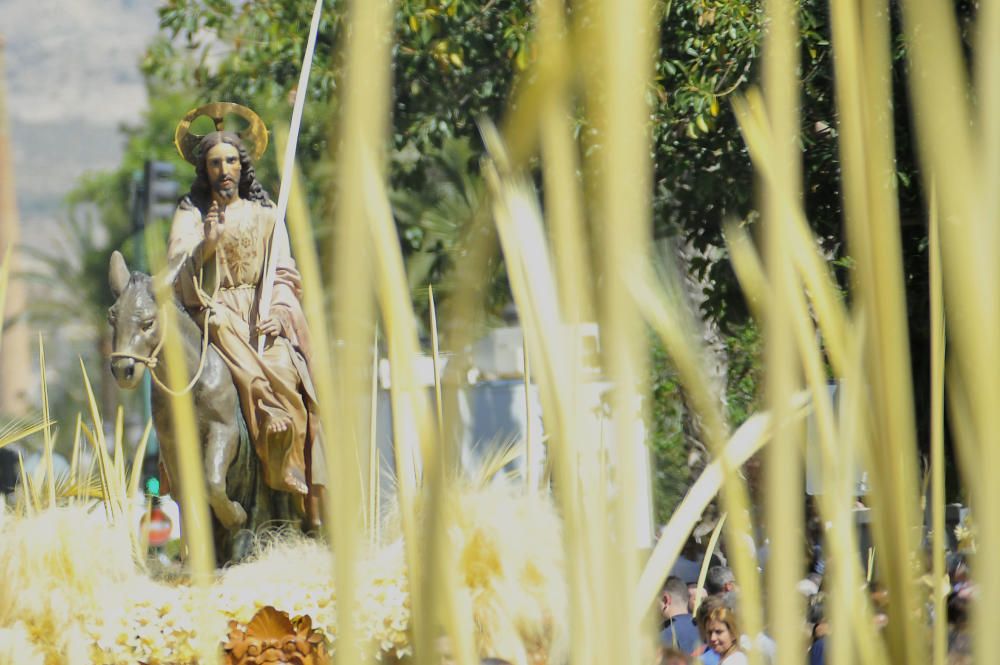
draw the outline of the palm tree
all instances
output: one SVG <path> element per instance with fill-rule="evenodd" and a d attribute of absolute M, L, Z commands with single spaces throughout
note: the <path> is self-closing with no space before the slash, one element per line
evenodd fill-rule
<path fill-rule="evenodd" d="M 403 248 L 411 296 L 420 320 L 426 321 L 429 304 L 427 286 L 433 285 L 437 304 L 446 301 L 454 290 L 454 269 L 458 257 L 476 238 L 474 234 L 485 233 L 484 225 L 475 223 L 477 215 L 484 214 L 485 186 L 476 166 L 478 155 L 467 138 L 448 138 L 441 147 L 423 155 L 423 161 L 429 164 L 426 181 L 430 184 L 422 189 L 398 188 L 389 193 Z M 491 279 L 487 301 L 487 316 L 499 320 L 501 312 L 511 299 L 502 260 L 497 255 L 489 267 Z"/>

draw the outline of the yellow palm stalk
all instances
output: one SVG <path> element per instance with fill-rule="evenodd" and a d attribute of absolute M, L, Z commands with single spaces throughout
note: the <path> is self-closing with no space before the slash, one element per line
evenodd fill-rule
<path fill-rule="evenodd" d="M 592 432 L 585 442 L 583 429 L 575 426 L 572 401 L 575 391 L 565 389 L 573 379 L 571 343 L 562 343 L 560 332 L 567 331 L 561 315 L 555 276 L 537 205 L 529 184 L 511 170 L 505 149 L 492 125 L 482 124 L 480 129 L 492 160 L 483 166 L 514 300 L 517 305 L 527 352 L 532 357 L 550 446 L 549 457 L 554 474 L 554 488 L 566 525 L 565 534 L 568 574 L 573 583 L 569 586 L 575 598 L 571 605 L 570 623 L 579 637 L 571 644 L 574 662 L 595 658 L 592 627 L 597 620 L 596 604 L 587 601 L 590 583 L 596 564 L 592 556 L 602 539 L 603 517 L 587 523 L 583 515 L 606 515 L 593 505 L 602 501 L 606 488 L 595 482 L 597 453 Z M 587 482 L 590 492 L 581 492 L 581 482 Z M 585 510 L 586 501 L 591 501 L 591 509 Z"/>
<path fill-rule="evenodd" d="M 792 245 L 788 240 L 794 210 L 785 205 L 789 198 L 798 199 L 801 186 L 801 156 L 798 143 L 799 112 L 797 3 L 787 0 L 769 0 L 766 4 L 769 28 L 764 44 L 763 88 L 768 118 L 773 131 L 771 146 L 777 178 L 765 185 L 762 204 L 766 268 L 771 287 L 764 317 L 766 386 L 769 407 L 777 423 L 773 440 L 767 451 L 766 516 L 770 543 L 767 566 L 768 587 L 767 604 L 769 631 L 776 644 L 776 665 L 792 665 L 800 662 L 804 645 L 799 623 L 803 614 L 802 598 L 795 589 L 804 568 L 802 555 L 803 493 L 801 451 L 798 444 L 803 428 L 786 425 L 790 401 L 800 382 L 800 369 L 795 352 L 793 335 L 788 323 L 790 313 L 789 298 L 801 297 L 799 281 L 790 257 Z M 826 416 L 823 421 L 829 425 L 832 418 L 825 395 L 813 394 L 814 412 Z"/>
<path fill-rule="evenodd" d="M 763 318 L 764 314 L 763 308 L 767 300 L 770 287 L 763 266 L 752 239 L 745 228 L 734 223 L 727 223 L 724 229 L 724 236 L 733 269 L 752 314 L 758 319 Z"/>
<path fill-rule="evenodd" d="M 585 14 L 595 21 L 592 45 L 596 56 L 584 80 L 589 113 L 600 135 L 601 148 L 594 161 L 594 208 L 598 245 L 598 268 L 604 277 L 598 302 L 603 364 L 614 387 L 611 401 L 614 430 L 615 466 L 614 483 L 618 493 L 608 499 L 611 528 L 594 553 L 597 571 L 595 599 L 607 612 L 597 632 L 596 657 L 598 662 L 637 662 L 641 617 L 635 614 L 631 593 L 639 574 L 636 553 L 638 468 L 637 445 L 643 419 L 646 378 L 645 332 L 637 303 L 621 295 L 628 292 L 627 279 L 639 257 L 643 257 L 651 239 L 651 210 L 652 170 L 646 125 L 649 115 L 646 93 L 652 76 L 654 44 L 657 36 L 654 3 L 646 0 L 601 0 L 586 7 Z"/>
<path fill-rule="evenodd" d="M 851 664 L 854 645 L 851 638 L 855 637 L 865 663 L 877 662 L 878 655 L 860 643 L 876 643 L 880 641 L 871 618 L 873 614 L 867 599 L 860 597 L 858 591 L 862 586 L 860 565 L 857 557 L 858 545 L 853 521 L 854 487 L 853 440 L 844 434 L 836 421 L 821 354 L 816 345 L 816 335 L 803 293 L 790 293 L 790 312 L 794 334 L 812 401 L 817 427 L 821 457 L 821 493 L 817 498 L 821 520 L 834 526 L 825 536 L 826 565 L 831 572 L 831 579 L 841 583 L 828 586 L 831 611 L 831 624 L 848 625 L 854 613 L 864 618 L 858 628 L 831 635 L 831 665 Z M 844 384 L 852 391 L 855 384 L 853 380 Z"/>
<path fill-rule="evenodd" d="M 992 508 L 1000 503 L 1000 490 L 989 472 L 1000 460 L 1000 417 L 994 405 L 1000 392 L 1000 377 L 993 369 L 1000 360 L 1000 311 L 996 308 L 998 268 L 995 255 L 1000 236 L 995 220 L 1000 207 L 1000 194 L 996 189 L 1000 135 L 991 108 L 998 96 L 997 75 L 998 60 L 995 39 L 998 11 L 993 3 L 984 3 L 977 13 L 977 39 L 974 62 L 975 89 L 971 92 L 954 9 L 945 3 L 911 0 L 902 4 L 910 59 L 910 87 L 917 112 L 915 116 L 925 187 L 935 192 L 942 221 L 940 244 L 944 298 L 949 319 L 949 368 L 947 377 L 956 447 L 966 485 L 977 509 L 978 549 L 987 552 L 1000 551 L 1000 513 Z M 983 567 L 981 558 L 974 567 L 978 588 L 973 621 L 976 661 L 987 662 L 1000 650 L 1000 634 L 994 628 L 994 618 L 988 609 L 1000 601 L 1000 581 Z M 969 105 L 976 98 L 978 114 Z"/>
<path fill-rule="evenodd" d="M 437 317 L 432 284 L 428 286 L 429 312 L 429 324 L 431 336 L 431 349 L 434 385 L 435 409 L 436 422 L 439 445 L 444 445 L 444 424 L 442 398 Z"/>
<path fill-rule="evenodd" d="M 441 499 L 440 447 L 431 446 L 432 437 L 425 396 L 416 380 L 413 364 L 418 353 L 416 328 L 392 216 L 386 200 L 383 146 L 388 135 L 390 72 L 390 41 L 393 3 L 385 0 L 351 2 L 352 31 L 347 47 L 347 81 L 343 115 L 339 129 L 342 147 L 338 163 L 340 171 L 334 282 L 337 304 L 338 337 L 349 352 L 339 368 L 343 377 L 340 383 L 341 427 L 352 417 L 347 409 L 348 397 L 367 393 L 367 384 L 353 385 L 348 379 L 364 376 L 367 355 L 356 352 L 370 343 L 374 311 L 371 290 L 354 286 L 375 283 L 392 369 L 391 395 L 401 509 L 404 525 L 418 663 L 431 660 L 434 636 L 433 615 L 437 591 L 446 609 L 452 599 L 447 578 L 436 570 L 435 550 L 441 546 L 445 530 L 435 523 L 429 524 L 418 544 L 413 512 L 416 489 L 416 457 L 419 445 L 424 475 L 430 477 L 430 517 L 439 518 L 434 509 Z M 355 530 L 352 520 L 337 520 L 336 531 L 338 597 L 350 607 L 353 591 L 351 579 Z M 359 497 L 346 486 L 338 490 L 342 510 L 355 506 Z M 344 649 L 338 651 L 338 662 L 354 663 L 353 628 Z M 464 660 L 470 655 L 455 627 L 445 622 Z M 427 558 L 421 561 L 416 552 L 427 552 Z M 353 622 L 340 621 L 342 630 Z"/>
<path fill-rule="evenodd" d="M 342 477 L 347 477 L 349 483 L 355 480 L 354 468 L 357 464 L 357 455 L 351 453 L 360 432 L 352 431 L 346 422 L 338 425 L 337 386 L 332 355 L 330 324 L 324 307 L 323 284 L 316 247 L 301 184 L 300 170 L 296 167 L 292 169 L 292 180 L 284 185 L 291 187 L 287 215 L 290 241 L 303 282 L 303 308 L 307 319 L 311 339 L 316 340 L 312 349 L 312 378 L 317 389 L 318 405 L 324 436 L 326 471 L 331 483 L 339 483 Z M 349 509 L 340 504 L 340 494 L 335 495 L 331 486 L 325 502 L 325 525 L 333 543 L 342 542 L 343 538 L 357 539 L 353 532 L 358 525 L 350 520 L 349 514 L 343 513 L 351 532 L 346 537 L 333 531 L 342 511 Z M 288 138 L 286 132 L 280 130 L 275 134 L 279 154 L 284 154 Z M 337 582 L 338 603 L 344 608 L 351 599 L 345 595 Z M 352 556 L 352 543 L 345 543 L 343 553 L 337 549 L 337 559 Z M 350 612 L 339 615 L 350 618 Z M 361 489 L 356 486 L 347 489 Z M 339 436 L 350 437 L 343 440 Z M 357 560 L 352 558 L 351 565 Z"/>
<path fill-rule="evenodd" d="M 700 592 L 704 588 L 708 570 L 712 559 L 716 549 L 721 532 L 727 518 L 727 514 L 723 513 L 713 529 L 707 544 L 697 580 L 696 590 L 698 591 L 691 612 L 692 616 L 697 616 L 702 599 Z"/>
<path fill-rule="evenodd" d="M 45 429 L 51 422 L 43 419 L 37 420 L 26 420 L 16 420 L 10 423 L 0 426 L 0 449 Z"/>
<path fill-rule="evenodd" d="M 591 628 L 600 621 L 589 589 L 591 572 L 597 568 L 592 556 L 603 531 L 598 520 L 588 523 L 583 514 L 603 515 L 604 486 L 594 483 L 599 448 L 595 433 L 580 425 L 582 386 L 582 348 L 576 324 L 592 320 L 594 310 L 587 234 L 584 219 L 578 147 L 573 135 L 573 93 L 578 74 L 571 51 L 573 36 L 567 27 L 565 3 L 561 0 L 537 0 L 535 7 L 538 23 L 534 42 L 538 54 L 530 76 L 523 77 L 503 126 L 505 149 L 499 173 L 518 173 L 539 146 L 541 155 L 547 219 L 555 272 L 551 277 L 557 286 L 558 327 L 535 328 L 525 316 L 529 295 L 515 291 L 524 337 L 525 358 L 535 358 L 529 373 L 537 377 L 547 444 L 546 475 L 555 472 L 553 487 L 565 522 L 564 537 L 570 593 L 574 595 L 567 620 L 575 636 L 571 643 L 572 661 L 582 663 L 596 656 Z M 553 364 L 550 352 L 557 349 L 568 357 Z M 506 265 L 514 264 L 505 246 Z M 531 285 L 540 272 L 534 265 Z"/>
<path fill-rule="evenodd" d="M 74 431 L 74 436 L 72 446 L 70 466 L 70 474 L 71 482 L 76 482 L 78 479 L 80 455 L 81 434 L 82 414 L 78 412 L 76 416 L 76 421 Z"/>
<path fill-rule="evenodd" d="M 805 372 L 817 425 L 822 463 L 822 493 L 817 499 L 823 521 L 833 525 L 826 537 L 827 566 L 833 583 L 828 586 L 830 621 L 835 625 L 848 625 L 857 619 L 857 627 L 850 631 L 834 631 L 831 637 L 831 664 L 838 665 L 850 662 L 856 644 L 863 663 L 886 663 L 886 655 L 875 646 L 882 645 L 873 626 L 870 603 L 858 595 L 862 577 L 856 554 L 858 548 L 853 517 L 855 467 L 853 449 L 860 434 L 854 428 L 865 391 L 852 388 L 862 382 L 860 370 L 846 373 L 849 401 L 842 400 L 840 425 L 835 424 L 822 359 L 803 294 L 793 290 L 789 295 L 796 343 Z M 762 293 L 769 288 L 758 258 L 746 231 L 731 225 L 726 232 L 727 242 L 741 287 L 748 293 Z"/>
<path fill-rule="evenodd" d="M 845 344 L 847 339 L 848 313 L 838 293 L 836 284 L 829 267 L 821 253 L 819 243 L 810 229 L 798 194 L 784 186 L 779 155 L 769 148 L 775 143 L 774 133 L 767 115 L 763 98 L 758 89 L 750 88 L 743 97 L 733 97 L 733 109 L 750 156 L 757 171 L 769 188 L 770 194 L 785 211 L 790 256 L 811 300 L 819 326 L 823 333 L 824 345 L 834 372 L 839 375 L 844 372 Z M 740 281 L 744 289 L 751 288 L 746 294 L 758 311 L 758 316 L 763 316 L 763 308 L 768 299 L 755 289 L 754 283 Z"/>
<path fill-rule="evenodd" d="M 931 503 L 932 524 L 931 567 L 934 621 L 932 665 L 944 665 L 947 651 L 947 633 L 945 595 L 941 593 L 940 585 L 946 574 L 945 561 L 946 538 L 945 529 L 945 471 L 944 448 L 944 385 L 945 345 L 946 341 L 940 259 L 940 223 L 936 203 L 936 197 L 932 189 L 929 211 L 929 272 L 931 319 Z"/>
<path fill-rule="evenodd" d="M 13 249 L 13 245 L 9 244 L 5 250 L 3 259 L 0 263 L 0 312 L 5 312 L 7 287 L 9 280 L 11 261 L 11 256 Z M 3 325 L 4 325 L 3 317 L 0 317 L 0 342 L 2 342 Z"/>
<path fill-rule="evenodd" d="M 867 390 L 852 387 L 866 385 L 864 314 L 859 314 L 853 327 L 854 333 L 847 341 L 847 363 L 844 374 L 845 393 L 840 408 L 839 428 L 841 436 L 836 453 L 839 462 L 833 466 L 841 471 L 836 487 L 837 499 L 831 527 L 827 534 L 826 544 L 834 557 L 849 558 L 846 563 L 831 562 L 835 566 L 830 574 L 835 589 L 831 597 L 831 620 L 854 626 L 848 638 L 832 636 L 831 645 L 832 665 L 851 661 L 851 656 L 855 651 L 863 663 L 882 665 L 891 662 L 885 640 L 873 629 L 874 623 L 870 599 L 865 592 L 872 579 L 875 548 L 871 548 L 866 554 L 866 566 L 860 570 L 857 555 L 860 547 L 855 538 L 856 523 L 853 510 L 847 510 L 844 506 L 855 504 L 857 452 L 871 445 Z M 821 508 L 827 510 L 827 502 L 821 502 Z M 824 519 L 829 519 L 828 512 L 824 512 Z M 834 539 L 840 542 L 831 544 Z"/>
<path fill-rule="evenodd" d="M 181 393 L 180 388 L 189 382 L 175 306 L 160 306 L 164 334 L 163 350 L 166 372 L 165 383 L 180 394 L 170 394 L 171 421 L 177 454 L 181 507 L 184 518 L 184 541 L 187 548 L 190 573 L 196 588 L 196 608 L 205 614 L 195 625 L 207 627 L 213 625 L 208 619 L 208 588 L 214 576 L 215 566 L 214 546 L 203 465 L 203 457 L 192 396 L 190 392 Z M 215 662 L 217 649 L 215 642 L 217 637 L 204 630 L 195 635 L 196 649 L 206 663 Z M 154 269 L 164 265 L 165 249 L 163 239 L 155 234 L 146 233 L 147 254 Z M 163 280 L 153 280 L 156 287 L 155 297 L 159 303 L 170 303 L 173 298 L 172 285 Z"/>
<path fill-rule="evenodd" d="M 84 423 L 82 427 L 84 434 L 91 443 L 99 471 L 105 510 L 108 518 L 113 521 L 118 515 L 116 511 L 118 505 L 115 499 L 116 494 L 111 469 L 112 464 L 108 455 L 103 429 L 103 423 L 87 372 L 81 358 L 80 365 L 83 377 L 91 420 L 94 426 L 93 431 Z"/>
<path fill-rule="evenodd" d="M 56 480 L 53 465 L 53 443 L 49 414 L 49 406 L 44 346 L 41 334 L 39 334 L 39 359 L 42 405 L 42 417 L 46 424 L 43 430 L 44 434 L 44 461 L 47 478 L 48 504 L 49 508 L 54 507 L 56 498 L 55 487 Z M 4 305 L 0 301 L 0 313 Z"/>
<path fill-rule="evenodd" d="M 36 488 L 29 478 L 25 470 L 22 452 L 18 450 L 18 468 L 21 486 L 22 490 L 20 498 L 20 507 L 23 514 L 29 517 L 37 513 L 40 508 L 40 502 L 38 498 Z"/>
<path fill-rule="evenodd" d="M 785 212 L 790 255 L 808 294 L 823 336 L 824 345 L 834 372 L 839 375 L 844 373 L 845 354 L 844 345 L 847 338 L 847 311 L 837 291 L 837 287 L 829 267 L 820 252 L 819 243 L 809 228 L 798 193 L 784 186 L 778 155 L 772 149 L 776 139 L 766 112 L 763 98 L 757 88 L 750 88 L 743 97 L 733 97 L 733 110 L 754 166 L 768 188 L 770 195 Z M 758 316 L 762 316 L 766 296 L 753 292 L 747 294 L 758 306 Z M 744 288 L 753 288 L 751 284 L 745 282 Z"/>
<path fill-rule="evenodd" d="M 381 470 L 380 466 L 377 434 L 378 394 L 379 378 L 378 374 L 379 354 L 378 341 L 379 335 L 376 323 L 372 346 L 371 389 L 369 397 L 368 474 L 366 491 L 369 502 L 367 524 L 371 543 L 377 546 L 381 542 L 378 537 L 380 518 L 381 497 L 378 489 Z"/>
<path fill-rule="evenodd" d="M 152 419 L 147 422 L 134 454 L 129 474 L 126 478 L 123 469 L 120 481 L 125 489 L 124 495 L 126 500 L 125 515 L 131 515 L 130 508 L 132 501 L 139 493 L 139 484 L 142 473 L 142 464 L 152 427 Z M 136 533 L 134 529 L 129 529 L 128 531 L 135 555 L 135 559 L 140 566 L 144 566 L 146 561 L 148 549 L 148 528 L 144 534 Z M 152 506 L 152 498 L 147 496 L 146 522 L 147 526 L 151 523 L 149 513 Z"/>
<path fill-rule="evenodd" d="M 139 492 L 139 484 L 142 474 L 142 464 L 152 431 L 152 421 L 150 418 L 147 422 L 134 453 L 133 460 L 128 478 L 127 488 L 128 486 L 127 497 L 135 497 Z"/>
<path fill-rule="evenodd" d="M 112 470 L 116 499 L 119 503 L 122 516 L 127 515 L 130 507 L 127 492 L 128 485 L 125 468 L 124 437 L 124 409 L 119 405 L 116 414 L 116 423 L 114 433 L 114 454 L 112 462 Z"/>
<path fill-rule="evenodd" d="M 545 71 L 538 76 L 553 83 L 543 100 L 540 119 L 542 171 L 546 205 L 545 214 L 549 225 L 563 311 L 568 324 L 572 325 L 591 320 L 594 312 L 587 258 L 589 252 L 583 212 L 583 195 L 578 174 L 580 170 L 578 147 L 573 138 L 572 91 L 573 72 L 568 65 L 571 59 L 568 29 L 565 18 L 564 0 L 535 0 L 538 23 L 539 68 Z"/>
<path fill-rule="evenodd" d="M 534 493 L 537 487 L 537 480 L 534 467 L 537 454 L 534 449 L 534 443 L 532 431 L 533 413 L 532 406 L 530 357 L 522 334 L 522 380 L 524 395 L 525 421 L 526 423 L 524 445 L 524 459 L 525 471 L 522 479 L 526 487 L 527 492 Z"/>
<path fill-rule="evenodd" d="M 856 259 L 855 300 L 865 313 L 866 366 L 872 411 L 872 445 L 867 448 L 872 476 L 871 496 L 875 514 L 874 535 L 887 564 L 880 569 L 892 600 L 888 634 L 893 659 L 917 665 L 925 661 L 927 653 L 919 638 L 924 632 L 918 622 L 920 607 L 915 592 L 913 562 L 919 554 L 916 474 L 910 368 L 893 157 L 894 151 L 891 129 L 888 3 L 874 2 L 860 5 L 844 0 L 834 0 L 831 9 L 835 62 L 838 69 L 836 89 L 840 121 L 840 144 L 845 208 L 850 254 Z"/>
<path fill-rule="evenodd" d="M 644 315 L 663 342 L 694 409 L 702 422 L 702 427 L 708 449 L 720 462 L 724 477 L 722 488 L 723 504 L 728 514 L 726 533 L 732 547 L 730 551 L 730 563 L 741 588 L 741 616 L 748 634 L 756 635 L 762 628 L 760 582 L 754 555 L 746 545 L 751 532 L 749 494 L 745 483 L 737 472 L 738 465 L 731 465 L 729 456 L 723 452 L 730 433 L 721 405 L 710 386 L 700 343 L 696 338 L 690 312 L 686 311 L 675 294 L 669 296 L 655 284 L 650 268 L 641 266 L 634 270 L 628 285 L 631 295 L 641 307 Z M 677 553 L 684 542 L 676 543 Z M 665 531 L 661 536 L 661 541 L 667 536 Z"/>
<path fill-rule="evenodd" d="M 386 331 L 390 364 L 393 371 L 391 391 L 395 445 L 416 452 L 417 446 L 406 442 L 406 437 L 415 437 L 420 444 L 424 484 L 422 541 L 407 540 L 424 553 L 419 571 L 412 565 L 409 570 L 413 601 L 418 660 L 433 659 L 434 618 L 439 617 L 461 665 L 471 665 L 474 661 L 471 620 L 457 591 L 456 571 L 447 565 L 449 519 L 444 508 L 454 497 L 452 483 L 449 442 L 439 441 L 433 446 L 433 427 L 425 392 L 417 379 L 415 363 L 419 353 L 416 321 L 409 298 L 403 261 L 385 188 L 372 159 L 364 159 L 363 164 L 366 177 L 363 184 L 377 271 L 377 295 Z"/>

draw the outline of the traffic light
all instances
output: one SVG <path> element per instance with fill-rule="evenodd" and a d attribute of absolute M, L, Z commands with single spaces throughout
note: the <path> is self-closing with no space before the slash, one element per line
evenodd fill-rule
<path fill-rule="evenodd" d="M 165 161 L 147 160 L 145 164 L 143 185 L 144 207 L 143 224 L 149 224 L 161 219 L 168 219 L 172 217 L 177 204 L 179 192 L 179 186 L 175 178 L 175 168 L 173 164 Z"/>
<path fill-rule="evenodd" d="M 143 481 L 143 487 L 147 495 L 155 496 L 159 496 L 161 491 L 161 484 L 159 462 L 159 454 L 149 454 L 147 450 L 147 456 L 143 459 L 142 466 L 141 477 Z"/>

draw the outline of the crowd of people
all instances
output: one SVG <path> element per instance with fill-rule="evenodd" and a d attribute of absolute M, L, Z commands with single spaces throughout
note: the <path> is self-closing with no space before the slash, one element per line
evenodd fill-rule
<path fill-rule="evenodd" d="M 697 557 L 690 542 L 661 588 L 659 607 L 661 616 L 657 665 L 747 665 L 750 651 L 758 651 L 762 665 L 773 664 L 776 646 L 767 628 L 755 636 L 748 635 L 741 620 L 738 585 L 732 570 L 715 557 L 707 572 L 703 587 L 698 587 L 698 573 L 692 563 Z M 948 625 L 948 665 L 968 665 L 971 661 L 971 645 L 967 630 L 968 606 L 975 593 L 964 555 L 950 552 L 947 559 L 948 585 L 945 620 Z M 802 665 L 825 665 L 828 661 L 827 640 L 831 630 L 824 586 L 824 568 L 821 550 L 817 550 L 809 572 L 798 585 L 807 609 L 802 628 L 808 649 L 802 655 Z M 876 630 L 882 630 L 888 623 L 889 593 L 876 581 L 870 581 L 865 589 L 870 600 Z M 928 576 L 922 581 L 927 588 L 926 622 L 935 621 L 932 599 L 935 586 Z"/>
<path fill-rule="evenodd" d="M 716 565 L 709 568 L 704 587 L 699 589 L 696 581 L 689 582 L 674 574 L 667 578 L 660 595 L 660 609 L 663 620 L 660 636 L 661 652 L 659 656 L 659 665 L 688 665 L 696 663 L 703 665 L 746 665 L 748 661 L 746 651 L 750 648 L 760 648 L 769 660 L 773 655 L 773 642 L 763 633 L 753 640 L 743 633 L 737 606 L 738 592 L 733 572 L 726 566 Z"/>

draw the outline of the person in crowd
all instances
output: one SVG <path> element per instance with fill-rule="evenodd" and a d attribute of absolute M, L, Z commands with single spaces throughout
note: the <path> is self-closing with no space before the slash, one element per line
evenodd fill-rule
<path fill-rule="evenodd" d="M 0 448 L 0 510 L 7 494 L 13 495 L 18 481 L 18 458 L 17 454 L 14 450 L 6 448 Z"/>
<path fill-rule="evenodd" d="M 872 580 L 868 586 L 868 591 L 871 603 L 874 610 L 874 621 L 877 629 L 881 631 L 888 625 L 889 619 L 889 604 L 890 600 L 888 590 L 877 580 Z"/>
<path fill-rule="evenodd" d="M 721 665 L 748 665 L 748 659 L 741 646 L 741 630 L 736 611 L 722 604 L 707 611 L 704 617 L 704 623 L 700 626 L 702 635 L 710 650 L 718 656 L 717 662 Z M 707 662 L 703 654 L 702 663 Z"/>
<path fill-rule="evenodd" d="M 678 577 L 682 579 L 687 583 L 697 583 L 702 561 L 703 554 L 695 538 L 689 537 L 673 565 L 670 571 L 669 575 Z"/>
<path fill-rule="evenodd" d="M 698 630 L 693 619 L 688 610 L 689 597 L 687 584 L 679 577 L 672 576 L 667 578 L 661 592 L 660 607 L 664 622 L 660 637 L 662 646 L 675 648 L 686 654 L 691 654 L 696 650 L 700 643 Z"/>
<path fill-rule="evenodd" d="M 959 591 L 953 591 L 948 597 L 946 606 L 948 626 L 948 646 L 949 662 L 961 662 L 964 657 L 971 656 L 972 649 L 971 638 L 968 629 L 969 596 Z"/>
<path fill-rule="evenodd" d="M 822 576 L 815 573 L 810 573 L 800 581 L 796 586 L 797 591 L 803 595 L 807 600 L 814 596 L 820 592 L 823 580 Z"/>
<path fill-rule="evenodd" d="M 700 665 L 717 665 L 720 660 L 720 655 L 714 651 L 708 646 L 708 642 L 704 627 L 710 614 L 715 610 L 726 606 L 720 595 L 710 595 L 703 600 L 697 612 L 696 621 L 702 645 L 691 654 L 696 656 Z"/>
<path fill-rule="evenodd" d="M 734 575 L 732 570 L 726 566 L 716 565 L 709 568 L 707 572 L 705 583 L 705 589 L 709 596 L 718 596 L 729 593 L 735 592 L 737 588 Z"/>
<path fill-rule="evenodd" d="M 949 554 L 946 559 L 948 576 L 951 585 L 952 591 L 959 592 L 970 586 L 970 581 L 968 575 L 968 566 L 965 555 L 960 552 Z"/>
<path fill-rule="evenodd" d="M 721 660 L 721 656 L 708 645 L 708 637 L 704 630 L 704 626 L 711 612 L 720 607 L 726 608 L 736 616 L 738 601 L 738 590 L 731 591 L 707 596 L 700 606 L 697 612 L 696 621 L 703 646 L 696 650 L 693 655 L 697 656 L 701 665 L 717 665 Z M 756 650 L 762 654 L 762 663 L 768 665 L 775 662 L 776 644 L 765 632 L 759 632 L 753 640 L 748 634 L 739 634 L 739 644 L 742 651 Z"/>
<path fill-rule="evenodd" d="M 807 614 L 808 619 L 812 626 L 812 640 L 809 651 L 808 665 L 825 665 L 826 661 L 825 653 L 827 636 L 829 632 L 829 626 L 825 614 L 825 599 L 823 593 L 818 593 L 810 599 Z"/>
<path fill-rule="evenodd" d="M 670 571 L 669 575 L 679 577 L 690 585 L 696 586 L 706 552 L 693 535 L 688 538 L 681 552 Z M 717 553 L 713 553 L 710 559 L 710 565 L 721 565 L 722 561 Z"/>
<path fill-rule="evenodd" d="M 805 532 L 805 553 L 811 575 L 824 576 L 826 564 L 823 548 L 823 540 L 826 524 L 820 516 L 815 501 L 815 497 L 806 496 L 805 514 L 807 518 Z"/>
<path fill-rule="evenodd" d="M 703 587 L 699 587 L 696 582 L 692 584 L 688 584 L 688 612 L 693 616 L 701 603 L 707 597 L 707 593 Z"/>
<path fill-rule="evenodd" d="M 656 661 L 656 665 L 691 665 L 691 658 L 683 652 L 673 648 L 662 648 L 659 653 Z"/>

